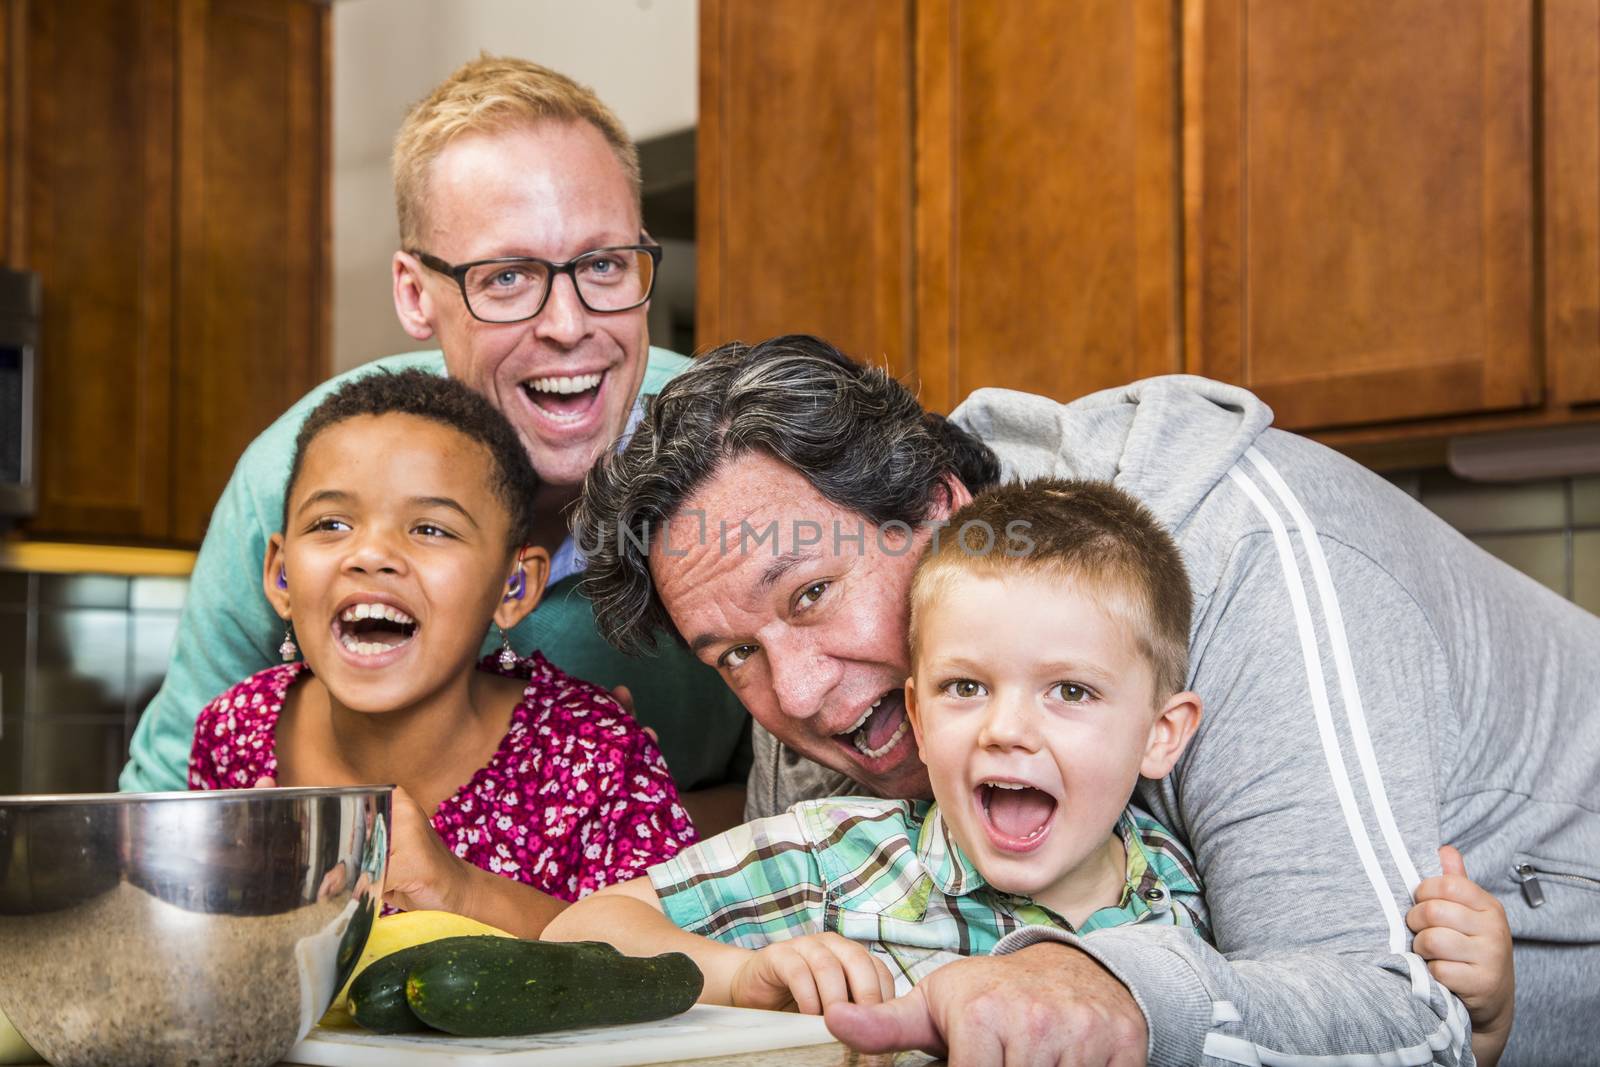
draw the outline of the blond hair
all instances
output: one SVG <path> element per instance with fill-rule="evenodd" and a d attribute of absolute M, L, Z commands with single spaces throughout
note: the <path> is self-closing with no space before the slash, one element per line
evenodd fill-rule
<path fill-rule="evenodd" d="M 587 87 L 556 71 L 523 59 L 483 55 L 462 65 L 426 97 L 411 107 L 396 137 L 392 159 L 398 221 L 402 248 L 419 248 L 425 222 L 424 211 L 432 163 L 455 138 L 468 133 L 496 132 L 518 125 L 534 125 L 545 122 L 590 122 L 608 141 L 633 190 L 635 210 L 639 208 L 640 174 L 637 149 L 616 114 Z"/>
<path fill-rule="evenodd" d="M 1012 483 L 983 492 L 954 514 L 919 563 L 911 587 L 910 646 L 916 654 L 920 615 L 948 594 L 954 576 L 1022 574 L 1058 578 L 1088 587 L 1110 614 L 1126 625 L 1134 642 L 1153 670 L 1156 706 L 1186 687 L 1192 591 L 1179 549 L 1166 529 L 1137 499 L 1106 482 L 1042 478 L 1026 484 Z"/>

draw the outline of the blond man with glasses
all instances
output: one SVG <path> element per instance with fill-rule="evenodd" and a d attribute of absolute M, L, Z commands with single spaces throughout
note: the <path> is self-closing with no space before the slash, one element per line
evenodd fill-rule
<path fill-rule="evenodd" d="M 556 72 L 523 60 L 485 56 L 464 65 L 411 109 L 395 140 L 394 175 L 400 241 L 391 265 L 396 314 L 407 333 L 438 348 L 380 359 L 324 383 L 289 410 L 248 447 L 213 514 L 195 570 L 168 676 L 138 725 L 120 784 L 127 791 L 183 789 L 196 714 L 215 694 L 276 660 L 283 632 L 258 587 L 266 541 L 282 513 L 282 482 L 298 427 L 317 400 L 349 377 L 415 366 L 457 378 L 489 398 L 514 425 L 541 480 L 537 541 L 552 557 L 552 574 L 539 609 L 509 635 L 519 652 L 539 648 L 560 669 L 608 687 L 627 687 L 640 721 L 654 729 L 687 807 L 705 829 L 731 824 L 741 809 L 749 755 L 747 715 L 712 671 L 676 649 L 648 659 L 619 655 L 597 635 L 590 605 L 574 591 L 585 561 L 567 534 L 563 518 L 593 460 L 628 432 L 641 415 L 640 396 L 653 394 L 689 363 L 683 357 L 649 346 L 645 316 L 662 252 L 643 232 L 637 150 L 614 113 L 589 90 Z"/>

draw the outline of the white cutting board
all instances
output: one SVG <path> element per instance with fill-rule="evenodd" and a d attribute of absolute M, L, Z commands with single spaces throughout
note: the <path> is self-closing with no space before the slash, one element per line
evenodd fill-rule
<path fill-rule="evenodd" d="M 319 1067 L 552 1067 L 581 1064 L 585 1067 L 617 1067 L 756 1052 L 828 1043 L 834 1040 L 819 1016 L 695 1004 L 687 1013 L 657 1022 L 504 1038 L 462 1038 L 433 1033 L 381 1035 L 355 1029 L 316 1028 L 286 1056 L 286 1062 Z"/>

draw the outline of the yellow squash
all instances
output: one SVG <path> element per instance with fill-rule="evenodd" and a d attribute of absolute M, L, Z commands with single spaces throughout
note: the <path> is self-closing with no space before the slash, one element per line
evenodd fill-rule
<path fill-rule="evenodd" d="M 0 1013 L 0 1064 L 38 1064 L 43 1062 L 5 1017 L 3 1013 Z"/>
<path fill-rule="evenodd" d="M 362 955 L 350 980 L 340 992 L 321 1021 L 322 1026 L 350 1027 L 357 1025 L 348 1010 L 348 995 L 350 984 L 374 961 L 409 947 L 446 938 L 462 936 L 489 935 L 509 938 L 513 936 L 499 929 L 466 917 L 442 911 L 411 911 L 379 917 L 375 922 Z"/>

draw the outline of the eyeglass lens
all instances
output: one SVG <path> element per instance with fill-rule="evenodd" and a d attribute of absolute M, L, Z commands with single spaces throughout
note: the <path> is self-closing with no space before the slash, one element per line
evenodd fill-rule
<path fill-rule="evenodd" d="M 483 264 L 470 269 L 464 277 L 464 290 L 471 311 L 482 320 L 507 322 L 527 319 L 541 310 L 552 281 L 552 270 L 540 261 Z M 593 312 L 619 311 L 634 308 L 649 298 L 654 262 L 647 252 L 631 249 L 601 249 L 578 258 L 572 264 L 571 275 L 581 301 Z"/>

